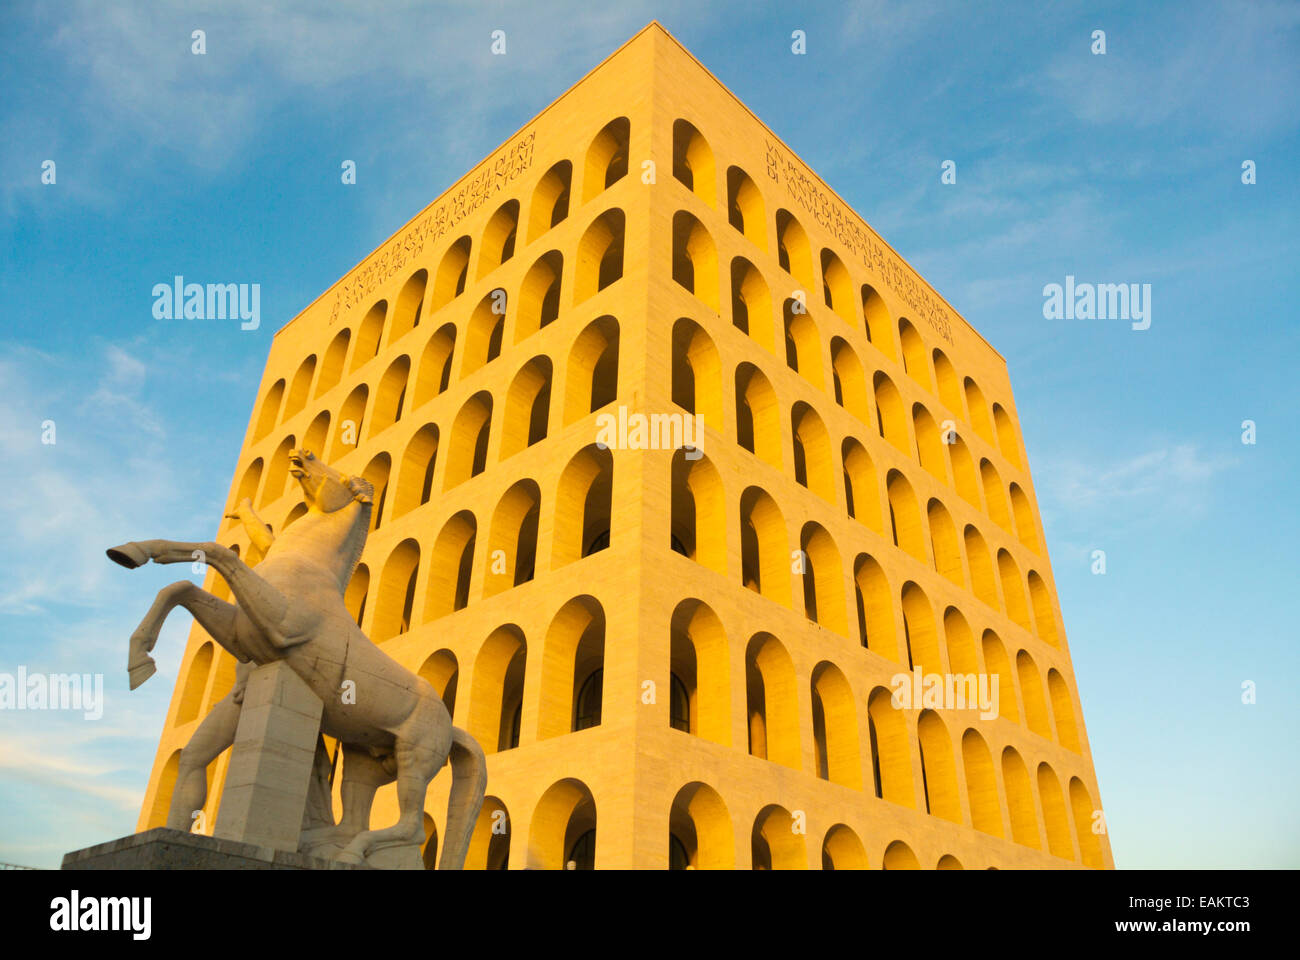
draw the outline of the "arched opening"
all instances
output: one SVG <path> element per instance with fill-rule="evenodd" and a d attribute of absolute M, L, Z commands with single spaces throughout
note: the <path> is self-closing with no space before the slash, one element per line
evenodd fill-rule
<path fill-rule="evenodd" d="M 354 388 L 342 405 L 335 427 L 335 434 L 329 458 L 331 462 L 339 460 L 355 447 L 361 436 L 362 426 L 368 398 L 368 388 L 364 383 Z"/>
<path fill-rule="evenodd" d="M 735 868 L 735 843 L 730 815 L 720 795 L 711 787 L 697 780 L 683 786 L 673 798 L 669 816 L 669 869 L 708 869 L 729 870 Z"/>
<path fill-rule="evenodd" d="M 718 352 L 711 337 L 694 321 L 683 318 L 674 323 L 672 343 L 673 355 L 672 378 L 672 401 L 690 413 L 700 415 L 714 430 L 723 430 L 723 411 L 721 366 Z"/>
<path fill-rule="evenodd" d="M 424 617 L 426 622 L 462 609 L 467 605 L 470 592 L 477 526 L 474 514 L 464 509 L 448 519 L 437 536 L 431 556 Z"/>
<path fill-rule="evenodd" d="M 1025 598 L 1024 589 L 1019 570 L 1009 552 L 1004 549 L 999 549 L 997 557 L 998 569 L 1008 616 L 1016 623 L 1027 631 L 1032 630 Z"/>
<path fill-rule="evenodd" d="M 789 551 L 784 518 L 774 500 L 760 488 L 751 486 L 743 492 L 740 501 L 740 514 L 742 585 L 786 607 L 791 607 Z"/>
<path fill-rule="evenodd" d="M 982 647 L 986 672 L 997 679 L 998 687 L 997 694 L 999 715 L 1013 722 L 1019 723 L 1019 714 L 1015 682 L 1011 669 L 1009 659 L 1001 642 L 991 630 L 985 630 L 982 639 Z"/>
<path fill-rule="evenodd" d="M 776 225 L 778 245 L 778 259 L 781 267 L 796 280 L 802 290 L 807 294 L 816 289 L 813 277 L 813 264 L 811 247 L 806 233 L 795 217 L 785 209 L 778 209 L 776 216 Z"/>
<path fill-rule="evenodd" d="M 523 633 L 516 625 L 506 624 L 493 631 L 484 642 L 475 660 L 471 681 L 469 713 L 465 728 L 477 741 L 486 753 L 499 752 L 519 746 L 520 722 L 527 651 Z"/>
<path fill-rule="evenodd" d="M 364 630 L 362 625 L 367 603 L 370 577 L 368 567 L 362 562 L 354 570 L 345 593 L 345 605 L 354 622 Z"/>
<path fill-rule="evenodd" d="M 998 795 L 995 772 L 989 748 L 981 735 L 973 729 L 968 729 L 963 736 L 962 743 L 963 760 L 973 827 L 984 833 L 998 837 L 1004 837 L 1001 808 Z"/>
<path fill-rule="evenodd" d="M 402 356 L 392 363 L 381 379 L 377 389 L 370 423 L 369 436 L 374 438 L 385 429 L 400 420 L 404 408 L 410 364 L 409 356 Z"/>
<path fill-rule="evenodd" d="M 431 685 L 444 704 L 450 717 L 454 715 L 459 674 L 457 659 L 451 651 L 443 648 L 430 655 L 419 668 L 418 675 Z"/>
<path fill-rule="evenodd" d="M 313 354 L 305 359 L 300 365 L 291 382 L 285 406 L 283 419 L 288 419 L 303 409 L 310 395 L 310 390 L 317 363 L 317 357 Z"/>
<path fill-rule="evenodd" d="M 253 460 L 245 470 L 241 478 L 232 501 L 226 513 L 231 513 L 246 499 L 251 501 L 255 499 L 261 479 L 263 468 L 263 462 L 260 457 Z M 239 522 L 227 517 L 227 525 L 232 525 Z"/>
<path fill-rule="evenodd" d="M 848 324 L 853 325 L 855 321 L 855 311 L 852 281 L 844 264 L 831 250 L 823 248 L 821 257 L 824 302 Z"/>
<path fill-rule="evenodd" d="M 529 360 L 516 374 L 506 394 L 500 455 L 503 460 L 546 438 L 548 432 L 552 377 L 552 364 L 550 358 L 543 355 Z"/>
<path fill-rule="evenodd" d="M 897 389 L 887 375 L 882 372 L 876 372 L 873 381 L 877 414 L 877 425 L 880 436 L 906 456 L 910 457 L 913 450 L 908 432 L 905 407 Z"/>
<path fill-rule="evenodd" d="M 873 464 L 870 457 L 861 443 L 850 437 L 844 440 L 842 446 L 842 457 L 847 511 L 849 515 L 877 533 L 883 533 L 881 514 L 880 493 Z"/>
<path fill-rule="evenodd" d="M 1041 848 L 1041 843 L 1033 793 L 1028 772 L 1023 760 L 1013 747 L 1008 746 L 1002 752 L 1002 768 L 1013 841 L 1036 850 Z"/>
<path fill-rule="evenodd" d="M 164 764 L 158 780 L 153 802 L 145 829 L 153 829 L 166 826 L 173 793 L 178 773 L 181 752 L 178 748 L 172 753 Z"/>
<path fill-rule="evenodd" d="M 519 343 L 555 321 L 559 313 L 563 258 L 558 251 L 552 250 L 542 255 L 529 269 L 520 285 L 515 315 L 515 329 L 514 342 Z"/>
<path fill-rule="evenodd" d="M 465 342 L 461 363 L 461 379 L 465 378 L 497 358 L 501 354 L 507 309 L 507 298 L 504 288 L 495 288 L 487 293 L 472 312 L 466 328 Z"/>
<path fill-rule="evenodd" d="M 587 325 L 575 340 L 568 359 L 565 389 L 565 425 L 570 424 L 612 402 L 618 395 L 619 337 L 619 325 L 613 317 L 604 316 Z"/>
<path fill-rule="evenodd" d="M 1048 672 L 1048 686 L 1056 728 L 1061 745 L 1068 749 L 1077 753 L 1082 752 L 1075 720 L 1071 694 L 1067 685 L 1058 671 L 1051 667 Z"/>
<path fill-rule="evenodd" d="M 991 445 L 995 444 L 989 418 L 989 410 L 981 390 L 972 378 L 966 377 L 964 381 L 964 390 L 971 424 L 979 435 Z"/>
<path fill-rule="evenodd" d="M 589 789 L 581 781 L 570 778 L 555 783 L 541 797 L 531 819 L 529 839 L 529 865 L 536 869 L 595 869 L 597 815 L 595 802 Z"/>
<path fill-rule="evenodd" d="M 213 659 L 214 647 L 212 642 L 208 641 L 201 644 L 191 659 L 185 678 L 177 710 L 175 722 L 177 726 L 188 724 L 197 718 L 207 684 Z"/>
<path fill-rule="evenodd" d="M 350 369 L 355 372 L 376 356 L 380 348 L 387 312 L 388 303 L 381 299 L 371 307 L 359 326 Z"/>
<path fill-rule="evenodd" d="M 891 690 L 878 686 L 871 693 L 868 700 L 868 715 L 875 795 L 879 798 L 910 808 L 915 808 L 915 793 L 912 775 L 911 752 L 904 711 L 893 707 Z"/>
<path fill-rule="evenodd" d="M 954 607 L 948 607 L 945 612 L 943 621 L 948 657 L 949 671 L 960 680 L 967 680 L 972 683 L 978 681 L 979 663 L 973 634 L 963 615 Z"/>
<path fill-rule="evenodd" d="M 898 356 L 894 343 L 890 314 L 880 294 L 871 286 L 864 284 L 861 289 L 861 297 L 864 331 L 869 341 L 887 358 L 897 360 Z"/>
<path fill-rule="evenodd" d="M 863 647 L 895 663 L 899 662 L 892 594 L 886 577 L 879 563 L 866 553 L 857 555 L 854 566 L 854 578 L 860 640 Z"/>
<path fill-rule="evenodd" d="M 315 396 L 320 397 L 334 387 L 340 380 L 344 367 L 350 343 L 351 333 L 350 329 L 344 329 L 335 335 L 324 356 L 320 376 L 317 383 Z"/>
<path fill-rule="evenodd" d="M 806 617 L 820 625 L 844 636 L 848 636 L 843 580 L 843 568 L 839 551 L 827 531 L 815 522 L 808 522 L 801 529 L 802 586 Z"/>
<path fill-rule="evenodd" d="M 1059 639 L 1057 634 L 1055 608 L 1050 594 L 1040 575 L 1036 571 L 1030 570 L 1028 576 L 1028 586 L 1033 609 L 1034 619 L 1037 636 L 1054 647 L 1059 647 Z"/>
<path fill-rule="evenodd" d="M 575 454 L 561 473 L 557 487 L 554 522 L 553 567 L 557 568 L 607 548 L 612 540 L 611 521 L 613 466 L 612 453 L 592 443 Z"/>
<path fill-rule="evenodd" d="M 1101 845 L 1096 828 L 1105 822 L 1100 817 L 1101 811 L 1096 808 L 1089 792 L 1080 779 L 1074 776 L 1069 783 L 1070 799 L 1082 861 L 1085 866 L 1096 869 L 1104 869 L 1105 865 Z"/>
<path fill-rule="evenodd" d="M 864 424 L 873 424 L 863 369 L 857 355 L 845 340 L 839 337 L 834 337 L 831 342 L 834 401 Z"/>
<path fill-rule="evenodd" d="M 917 447 L 918 459 L 921 466 L 941 483 L 948 483 L 946 459 L 941 434 L 927 409 L 918 403 L 912 406 L 912 418 Z"/>
<path fill-rule="evenodd" d="M 564 160 L 556 163 L 545 173 L 534 190 L 530 204 L 528 240 L 531 244 L 549 230 L 563 221 L 569 214 L 572 167 L 570 161 Z"/>
<path fill-rule="evenodd" d="M 698 197 L 711 207 L 716 207 L 716 173 L 712 151 L 708 144 L 695 126 L 685 120 L 677 119 L 673 127 L 673 175 Z"/>
<path fill-rule="evenodd" d="M 959 495 L 979 511 L 982 511 L 979 483 L 976 474 L 973 459 L 964 441 L 954 433 L 946 445 L 949 451 L 949 458 L 954 480 L 955 487 Z"/>
<path fill-rule="evenodd" d="M 955 526 L 948 512 L 939 500 L 933 498 L 929 503 L 927 509 L 931 542 L 936 571 L 960 588 L 965 589 L 965 580 L 959 541 Z"/>
<path fill-rule="evenodd" d="M 263 509 L 284 495 L 288 475 L 290 454 L 295 448 L 295 437 L 291 434 L 284 438 L 270 458 L 266 471 L 266 480 L 263 485 L 259 505 Z"/>
<path fill-rule="evenodd" d="M 451 323 L 446 323 L 439 328 L 428 341 L 421 356 L 415 390 L 414 402 L 417 407 L 439 395 L 449 387 L 452 368 L 452 360 L 456 336 L 456 327 Z"/>
<path fill-rule="evenodd" d="M 843 824 L 837 824 L 828 831 L 822 844 L 822 869 L 827 870 L 866 870 L 869 866 L 866 853 L 861 841 L 851 829 Z"/>
<path fill-rule="evenodd" d="M 710 460 L 702 454 L 696 459 L 690 459 L 685 450 L 677 450 L 672 460 L 670 536 L 669 545 L 671 549 L 725 576 L 727 572 L 726 505 L 723 486 L 718 472 Z"/>
<path fill-rule="evenodd" d="M 982 459 L 980 463 L 980 473 L 988 514 L 996 523 L 1007 531 L 1011 531 L 1012 527 L 1002 483 L 995 468 L 987 459 Z"/>
<path fill-rule="evenodd" d="M 816 771 L 818 777 L 858 790 L 862 789 L 862 768 L 854 694 L 844 674 L 831 663 L 823 661 L 814 668 L 811 678 L 811 691 Z"/>
<path fill-rule="evenodd" d="M 774 315 L 770 291 L 760 272 L 747 260 L 740 256 L 732 259 L 730 272 L 731 290 L 732 324 L 770 353 L 776 354 L 773 330 Z"/>
<path fill-rule="evenodd" d="M 673 239 L 672 272 L 673 279 L 692 293 L 715 313 L 720 312 L 719 289 L 719 268 L 716 249 L 714 242 L 706 229 L 697 218 L 685 211 L 678 211 L 673 217 Z"/>
<path fill-rule="evenodd" d="M 495 796 L 485 796 L 471 838 L 464 865 L 466 870 L 482 870 L 495 871 L 509 869 L 510 825 L 508 811 L 503 802 Z"/>
<path fill-rule="evenodd" d="M 430 312 L 437 312 L 465 291 L 468 275 L 468 266 L 471 249 L 471 239 L 467 236 L 462 236 L 453 243 L 444 254 L 435 274 L 434 284 L 430 300 Z"/>
<path fill-rule="evenodd" d="M 931 603 L 919 586 L 911 581 L 904 584 L 901 594 L 905 641 L 907 648 L 910 667 L 920 669 L 923 674 L 943 674 L 944 670 L 940 654 L 940 647 Z"/>
<path fill-rule="evenodd" d="M 391 458 L 386 452 L 374 456 L 362 472 L 362 477 L 372 484 L 370 531 L 378 530 L 384 516 L 391 470 Z"/>
<path fill-rule="evenodd" d="M 597 726 L 601 723 L 606 618 L 602 606 L 593 598 L 585 595 L 569 600 L 554 616 L 546 634 L 543 651 L 538 722 L 538 739 L 546 739 Z"/>
<path fill-rule="evenodd" d="M 1075 860 L 1075 847 L 1070 832 L 1070 827 L 1063 794 L 1059 779 L 1048 763 L 1041 763 L 1037 770 L 1037 778 L 1049 851 L 1052 855 L 1067 860 Z"/>
<path fill-rule="evenodd" d="M 312 421 L 303 437 L 302 448 L 319 456 L 324 454 L 330 432 L 330 413 L 322 410 Z"/>
<path fill-rule="evenodd" d="M 253 440 L 257 441 L 268 435 L 278 421 L 280 408 L 285 390 L 285 382 L 283 377 L 274 383 L 263 399 L 259 415 L 257 419 L 257 427 Z"/>
<path fill-rule="evenodd" d="M 606 124 L 591 142 L 586 154 L 583 181 L 584 202 L 590 201 L 627 174 L 629 158 L 630 123 L 627 117 L 620 117 Z"/>
<path fill-rule="evenodd" d="M 803 303 L 795 298 L 787 298 L 783 304 L 783 323 L 785 354 L 787 366 L 796 371 L 818 390 L 824 389 L 822 372 L 820 340 L 816 326 Z"/>
<path fill-rule="evenodd" d="M 480 247 L 478 273 L 480 279 L 510 260 L 514 255 L 517 243 L 520 206 L 518 200 L 509 200 L 496 210 L 485 226 Z"/>
<path fill-rule="evenodd" d="M 928 564 L 924 532 L 917 500 L 910 484 L 901 472 L 891 469 L 886 479 L 893 542 L 921 563 Z"/>
<path fill-rule="evenodd" d="M 753 870 L 804 870 L 808 868 L 804 836 L 792 830 L 793 819 L 791 813 L 780 805 L 772 804 L 763 808 L 756 817 L 751 834 L 751 861 Z"/>
<path fill-rule="evenodd" d="M 957 419 L 964 419 L 961 386 L 953 365 L 941 349 L 935 348 L 932 353 L 932 361 L 940 400 Z"/>
<path fill-rule="evenodd" d="M 991 609 L 1000 610 L 996 582 L 991 557 L 983 537 L 973 525 L 967 525 L 964 530 L 965 549 L 973 590 L 976 596 Z"/>
<path fill-rule="evenodd" d="M 1051 728 L 1040 674 L 1033 658 L 1027 651 L 1020 650 L 1016 658 L 1016 666 L 1020 692 L 1023 703 L 1026 723 L 1031 731 L 1048 740 L 1052 739 Z"/>
<path fill-rule="evenodd" d="M 728 640 L 720 620 L 709 606 L 697 600 L 689 599 L 680 602 L 673 612 L 670 623 L 670 723 L 672 727 L 724 746 L 731 745 L 730 681 Z"/>
<path fill-rule="evenodd" d="M 829 434 L 822 420 L 812 407 L 800 400 L 791 409 L 791 420 L 795 478 L 797 482 L 811 490 L 832 505 L 836 504 L 834 467 Z"/>
<path fill-rule="evenodd" d="M 594 220 L 578 243 L 574 285 L 574 304 L 581 303 L 620 279 L 623 275 L 625 224 L 624 212 L 618 209 L 611 209 Z"/>
<path fill-rule="evenodd" d="M 951 855 L 946 854 L 940 858 L 936 866 L 937 870 L 959 870 L 964 869 L 961 863 L 958 859 Z"/>
<path fill-rule="evenodd" d="M 434 473 L 436 465 L 439 441 L 439 431 L 436 424 L 428 423 L 419 429 L 408 444 L 402 458 L 394 496 L 393 517 L 399 517 L 412 510 L 429 502 L 434 488 Z"/>
<path fill-rule="evenodd" d="M 423 303 L 428 277 L 427 271 L 422 269 L 415 272 L 402 287 L 395 302 L 393 320 L 389 339 L 390 343 L 395 342 L 418 326 L 421 318 Z"/>
<path fill-rule="evenodd" d="M 782 447 L 780 406 L 775 392 L 765 375 L 755 365 L 745 362 L 737 366 L 735 378 L 737 443 L 777 470 L 782 470 Z"/>
<path fill-rule="evenodd" d="M 374 642 L 379 643 L 407 632 L 411 625 L 413 617 L 420 556 L 419 544 L 413 539 L 406 539 L 395 548 L 385 563 L 380 576 L 370 637 Z"/>
<path fill-rule="evenodd" d="M 887 848 L 882 861 L 882 870 L 920 870 L 920 864 L 910 847 L 902 841 L 892 841 Z"/>
<path fill-rule="evenodd" d="M 758 633 L 749 642 L 746 652 L 746 713 L 748 720 L 749 739 L 748 752 L 752 755 L 798 770 L 801 766 L 796 682 L 793 663 L 784 646 L 772 634 Z"/>
<path fill-rule="evenodd" d="M 727 170 L 728 217 L 730 224 L 759 249 L 766 251 L 765 218 L 765 208 L 762 196 L 751 178 L 740 167 L 732 166 Z"/>
<path fill-rule="evenodd" d="M 1000 404 L 994 403 L 992 407 L 993 417 L 997 440 L 997 446 L 1007 460 L 1018 468 L 1023 469 L 1023 461 L 1021 456 L 1019 442 L 1016 430 L 1008 413 Z"/>
<path fill-rule="evenodd" d="M 1013 482 L 1009 488 L 1009 494 L 1017 537 L 1026 548 L 1034 552 L 1040 552 L 1035 517 L 1028 499 L 1022 489 L 1017 483 Z"/>
<path fill-rule="evenodd" d="M 923 341 L 913 325 L 905 318 L 899 318 L 899 337 L 905 372 L 922 387 L 933 392 L 933 388 L 928 367 L 927 354 Z"/>
<path fill-rule="evenodd" d="M 449 490 L 483 471 L 486 467 L 492 408 L 492 396 L 486 391 L 480 391 L 469 398 L 461 408 L 453 422 L 446 459 L 444 478 L 444 491 Z"/>
<path fill-rule="evenodd" d="M 935 711 L 927 709 L 922 711 L 918 719 L 918 741 L 927 813 L 960 825 L 962 821 L 962 816 L 956 768 L 952 743 L 946 727 Z"/>
<path fill-rule="evenodd" d="M 490 596 L 532 580 L 535 574 L 538 526 L 540 514 L 540 490 L 537 483 L 530 479 L 523 479 L 512 485 L 499 500 L 493 515 L 488 546 L 488 567 L 484 579 L 484 596 Z"/>

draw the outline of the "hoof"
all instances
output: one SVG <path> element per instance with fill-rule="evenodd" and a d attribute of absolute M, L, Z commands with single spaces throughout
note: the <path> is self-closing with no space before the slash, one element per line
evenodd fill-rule
<path fill-rule="evenodd" d="M 129 682 L 129 689 L 133 690 L 137 688 L 152 676 L 156 671 L 156 665 L 154 659 L 147 657 L 144 662 L 128 666 Z"/>
<path fill-rule="evenodd" d="M 111 560 L 129 569 L 133 569 L 141 566 L 148 562 L 149 558 L 137 543 L 129 542 L 109 549 L 105 552 Z"/>
<path fill-rule="evenodd" d="M 336 855 L 333 859 L 337 862 L 342 863 L 359 865 L 365 863 L 364 858 L 358 854 L 348 850 L 344 850 Z"/>

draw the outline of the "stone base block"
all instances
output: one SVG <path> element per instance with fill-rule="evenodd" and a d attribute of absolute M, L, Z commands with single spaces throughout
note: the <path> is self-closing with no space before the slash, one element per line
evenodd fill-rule
<path fill-rule="evenodd" d="M 243 842 L 183 832 L 166 828 L 158 828 L 67 853 L 62 862 L 62 870 L 155 870 L 220 869 L 224 870 L 267 869 L 275 870 L 338 869 L 370 869 L 368 865 L 346 864 Z"/>

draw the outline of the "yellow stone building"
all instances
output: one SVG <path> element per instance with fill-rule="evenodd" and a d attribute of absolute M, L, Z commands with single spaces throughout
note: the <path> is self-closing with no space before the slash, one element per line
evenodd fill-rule
<path fill-rule="evenodd" d="M 299 445 L 375 483 L 379 509 L 346 601 L 371 639 L 429 681 L 488 753 L 488 795 L 469 857 L 470 867 L 924 868 L 1113 867 L 1088 741 L 1004 359 L 671 35 L 650 23 L 275 334 L 226 507 L 248 497 L 276 531 L 303 512 L 286 453 Z M 193 627 L 140 816 L 139 829 L 164 824 L 180 748 L 234 679 L 234 660 Z M 997 679 L 1000 696 L 992 712 L 924 700 L 894 707 L 895 678 L 914 668 L 924 674 Z M 451 775 L 445 770 L 428 791 L 426 863 L 436 849 Z M 211 765 L 207 823 L 214 823 L 229 752 Z M 375 825 L 397 818 L 392 786 L 376 798 Z M 249 550 L 238 521 L 223 520 L 217 540 Z M 224 582 L 210 572 L 206 587 L 228 598 Z"/>

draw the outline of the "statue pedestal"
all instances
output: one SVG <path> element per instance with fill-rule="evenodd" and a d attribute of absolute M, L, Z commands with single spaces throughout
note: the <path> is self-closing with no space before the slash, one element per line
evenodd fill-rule
<path fill-rule="evenodd" d="M 346 864 L 273 848 L 163 828 L 158 828 L 67 853 L 62 864 L 62 870 L 126 870 L 207 869 L 240 870 L 369 869 L 364 865 Z"/>
<path fill-rule="evenodd" d="M 321 701 L 283 661 L 255 667 L 249 675 L 213 835 L 216 840 L 230 840 L 292 853 L 298 852 L 323 707 Z"/>

